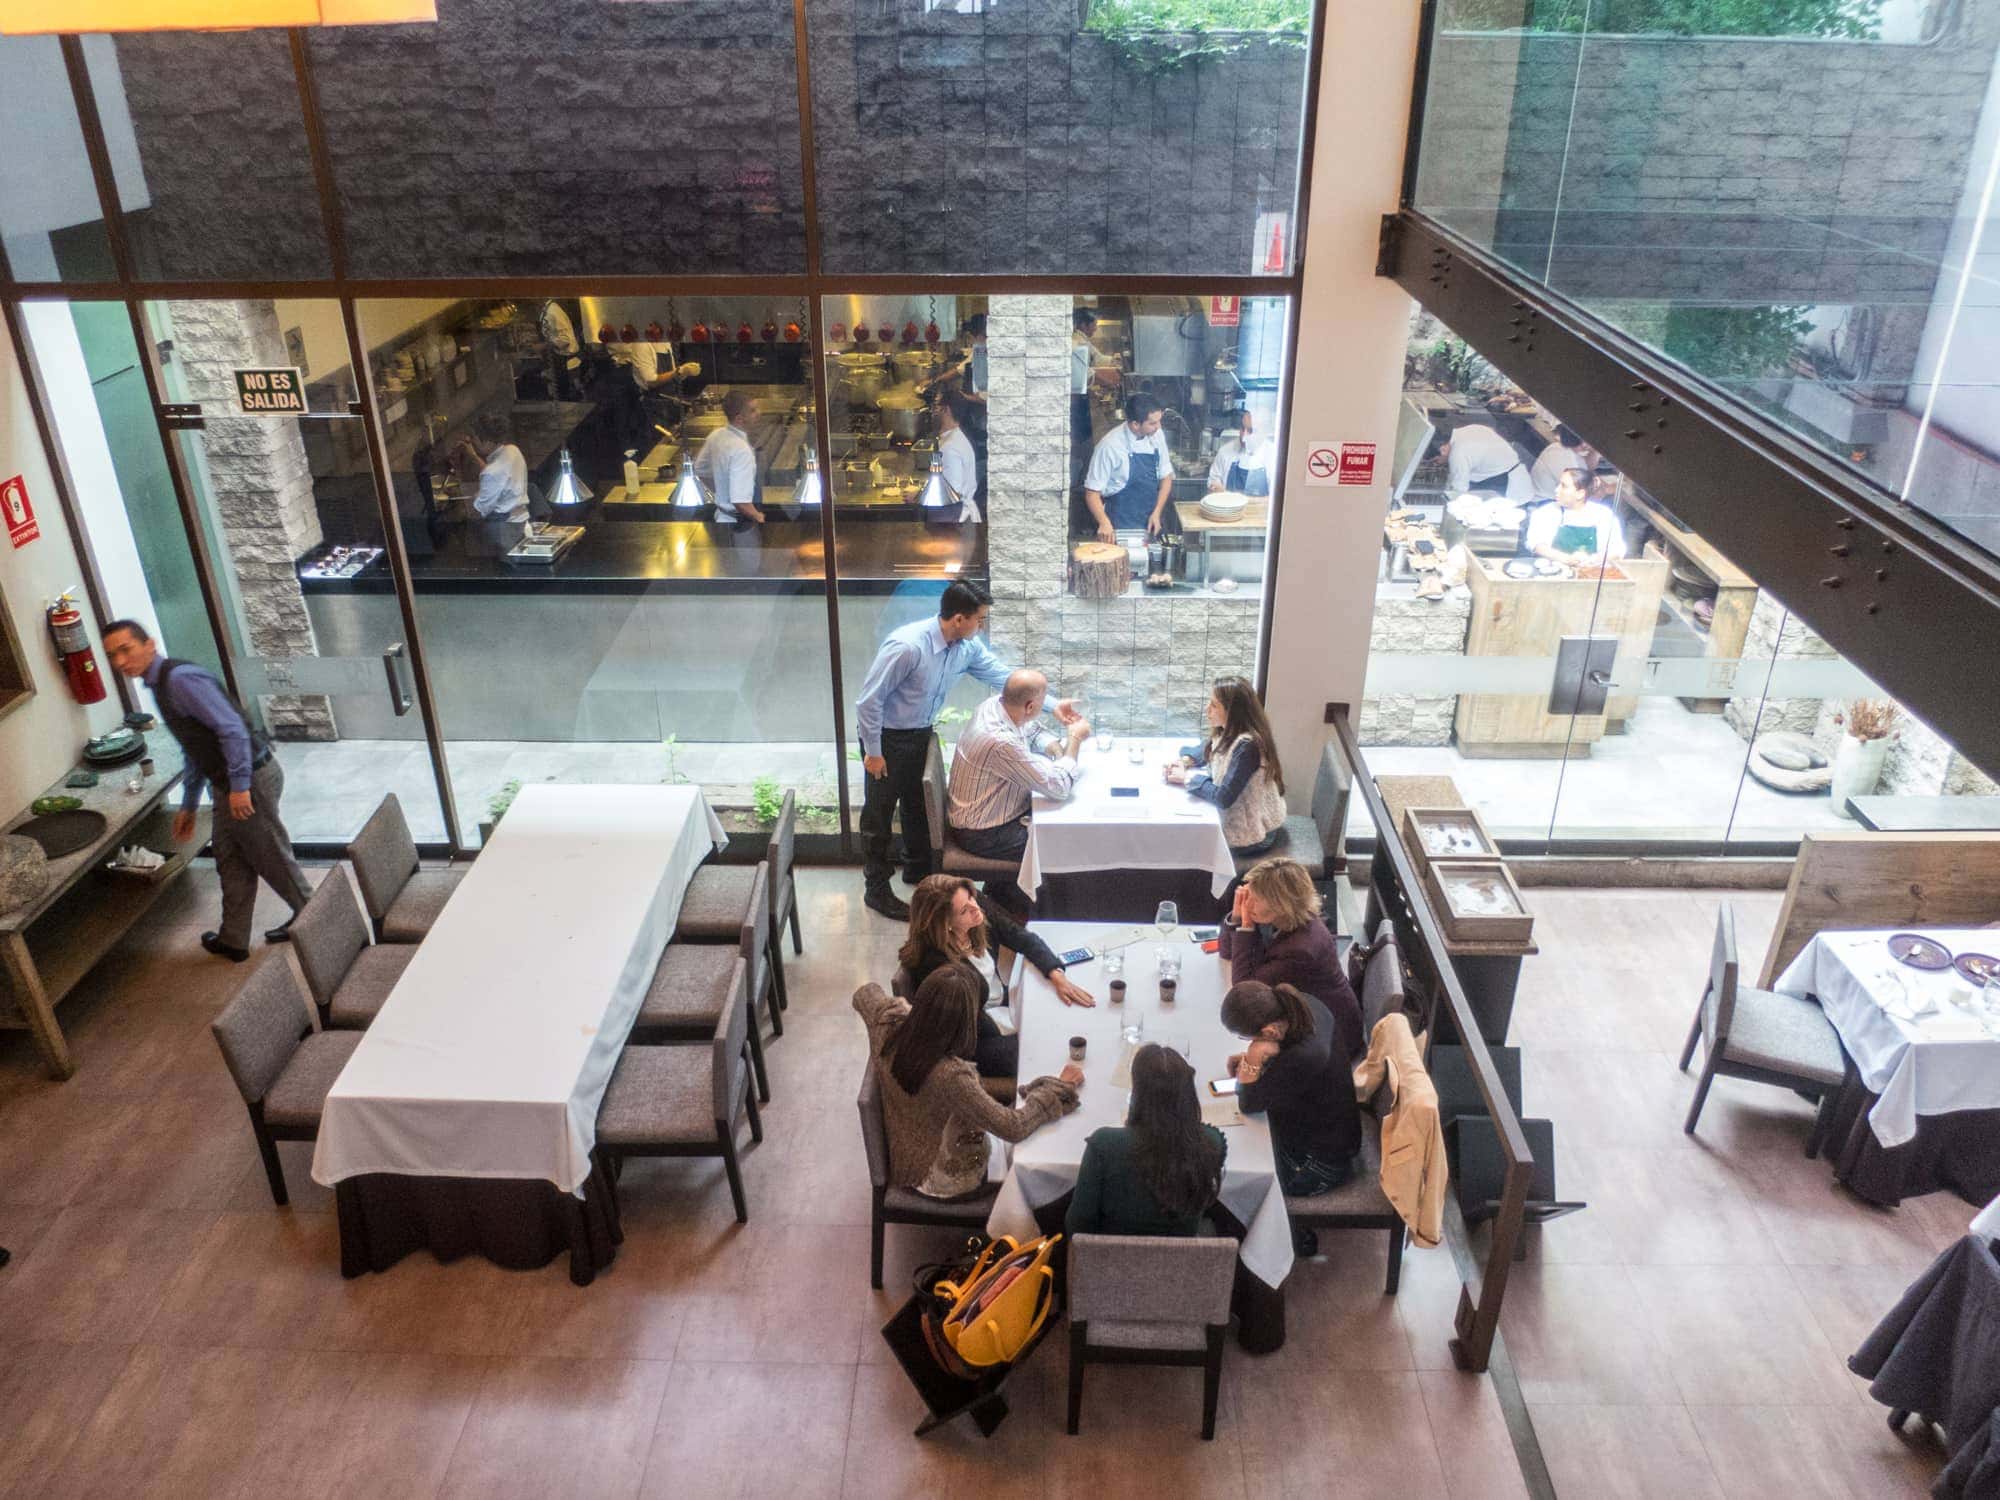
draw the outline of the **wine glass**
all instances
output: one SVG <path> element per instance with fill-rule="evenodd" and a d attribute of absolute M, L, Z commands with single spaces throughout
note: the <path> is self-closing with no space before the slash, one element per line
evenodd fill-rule
<path fill-rule="evenodd" d="M 1158 906 L 1155 918 L 1155 925 L 1163 938 L 1171 936 L 1178 924 L 1179 919 L 1177 904 L 1173 901 L 1162 901 Z"/>

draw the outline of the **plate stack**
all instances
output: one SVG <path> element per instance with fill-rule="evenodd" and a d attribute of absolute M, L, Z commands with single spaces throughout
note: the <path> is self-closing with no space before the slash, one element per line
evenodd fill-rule
<path fill-rule="evenodd" d="M 1239 492 L 1220 491 L 1205 494 L 1199 502 L 1200 513 L 1207 519 L 1223 522 L 1241 521 L 1251 498 Z"/>

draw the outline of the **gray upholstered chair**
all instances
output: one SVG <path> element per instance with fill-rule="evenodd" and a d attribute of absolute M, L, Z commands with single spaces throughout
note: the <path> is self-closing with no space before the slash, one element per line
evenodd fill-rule
<path fill-rule="evenodd" d="M 662 955 L 628 1039 L 628 1045 L 699 1041 L 712 1035 L 718 1017 L 740 996 L 748 1006 L 747 1037 L 760 1102 L 769 1103 L 770 1092 L 751 976 L 768 971 L 760 907 L 756 918 L 745 922 L 737 949 L 702 943 L 670 943 Z"/>
<path fill-rule="evenodd" d="M 788 1006 L 782 955 L 784 927 L 789 923 L 796 952 L 803 954 L 793 869 L 796 819 L 796 792 L 786 791 L 764 861 L 759 865 L 705 865 L 696 872 L 684 896 L 674 936 L 678 943 L 736 944 L 751 901 L 753 877 L 760 871 L 765 881 L 758 899 L 766 908 L 765 946 L 768 950 L 768 972 L 774 993 L 773 1033 L 783 1034 L 777 1013 Z"/>
<path fill-rule="evenodd" d="M 1402 965 L 1392 923 L 1385 917 L 1377 929 L 1373 947 L 1364 964 L 1363 979 L 1359 995 L 1364 1046 L 1372 1039 L 1374 1027 L 1384 1016 L 1404 1010 L 1406 1003 Z M 1413 1030 L 1421 1031 L 1426 1028 L 1418 1019 L 1412 1019 Z"/>
<path fill-rule="evenodd" d="M 934 871 L 981 880 L 1013 880 L 1019 873 L 1020 861 L 980 856 L 965 850 L 958 842 L 947 823 L 946 777 L 939 743 L 933 734 L 929 744 L 922 784 L 931 848 L 931 867 Z"/>
<path fill-rule="evenodd" d="M 1239 877 L 1264 858 L 1287 857 L 1305 866 L 1316 881 L 1329 878 L 1345 869 L 1344 832 L 1352 778 L 1334 742 L 1324 747 L 1315 770 L 1309 815 L 1289 814 L 1273 846 L 1257 854 L 1237 854 L 1235 862 Z"/>
<path fill-rule="evenodd" d="M 1678 1065 L 1685 1073 L 1698 1041 L 1706 1041 L 1705 1062 L 1684 1126 L 1685 1133 L 1693 1134 L 1714 1076 L 1719 1075 L 1780 1086 L 1815 1099 L 1819 1109 L 1804 1151 L 1808 1158 L 1817 1156 L 1846 1073 L 1846 1057 L 1837 1033 L 1815 1001 L 1740 985 L 1733 907 L 1725 901 L 1719 911 L 1708 980 Z"/>
<path fill-rule="evenodd" d="M 350 845 L 347 852 L 378 941 L 388 943 L 418 943 L 428 933 L 462 876 L 462 870 L 421 871 L 414 841 L 395 794 L 387 794 Z"/>
<path fill-rule="evenodd" d="M 762 1142 L 763 1130 L 749 1064 L 747 1002 L 740 988 L 718 1018 L 706 1044 L 628 1045 L 622 1052 L 599 1106 L 596 1151 L 603 1181 L 615 1184 L 619 1163 L 630 1157 L 721 1157 L 739 1222 L 747 1222 L 747 1206 L 735 1141 L 736 1128 L 746 1113 L 753 1141 Z"/>
<path fill-rule="evenodd" d="M 345 876 L 336 868 L 326 876 L 291 924 L 291 941 L 324 1029 L 365 1029 L 374 1019 L 419 948 L 409 944 L 370 944 L 369 926 Z"/>
<path fill-rule="evenodd" d="M 1067 1432 L 1073 1436 L 1079 1432 L 1085 1365 L 1093 1362 L 1203 1366 L 1205 1376 L 1201 1437 L 1213 1439 L 1226 1331 L 1239 1246 L 1233 1238 L 1107 1236 L 1081 1233 L 1069 1241 L 1068 1288 L 1070 1343 Z"/>
<path fill-rule="evenodd" d="M 358 1032 L 313 1032 L 305 1000 L 281 954 L 272 951 L 264 956 L 210 1028 L 246 1105 L 275 1204 L 282 1207 L 289 1201 L 276 1141 L 310 1141 L 316 1139 L 327 1094 L 363 1037 Z"/>
<path fill-rule="evenodd" d="M 982 1191 L 966 1198 L 949 1201 L 931 1198 L 912 1189 L 891 1186 L 887 1131 L 880 1095 L 881 1084 L 874 1058 L 867 1060 L 857 1102 L 872 1191 L 871 1226 L 871 1287 L 882 1288 L 885 1226 L 890 1223 L 949 1227 L 976 1233 L 984 1229 L 998 1186 L 989 1182 Z"/>
<path fill-rule="evenodd" d="M 740 954 L 747 963 L 748 1024 L 761 1085 L 763 1048 L 758 1010 L 762 1005 L 775 1037 L 783 1035 L 784 1023 L 775 983 L 777 941 L 768 900 L 769 860 L 758 865 L 726 868 L 742 871 L 746 878 L 738 889 L 726 890 L 711 884 L 704 893 L 713 906 L 697 906 L 690 916 L 693 884 L 684 899 L 680 919 L 668 950 L 706 946 L 723 953 Z M 736 924 L 726 948 L 722 946 L 721 923 L 732 910 Z M 672 1003 L 649 992 L 648 999 L 654 1014 L 661 1014 L 660 1005 Z M 692 974 L 697 961 L 689 956 L 678 961 Z M 646 1009 L 642 1007 L 640 1024 L 645 1024 Z"/>

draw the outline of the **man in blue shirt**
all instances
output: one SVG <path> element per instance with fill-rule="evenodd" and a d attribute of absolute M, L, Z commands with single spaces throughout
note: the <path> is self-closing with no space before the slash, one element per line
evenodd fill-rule
<path fill-rule="evenodd" d="M 240 707 L 208 668 L 162 655 L 142 624 L 123 618 L 106 624 L 102 637 L 111 665 L 125 676 L 143 680 L 152 691 L 162 720 L 186 753 L 188 766 L 172 831 L 176 843 L 193 838 L 196 812 L 204 786 L 213 788 L 215 811 L 210 841 L 222 889 L 223 914 L 219 931 L 203 932 L 200 942 L 207 951 L 240 962 L 247 960 L 258 880 L 268 882 L 296 914 L 311 894 L 278 811 L 285 778 L 269 744 L 253 731 Z M 266 933 L 267 942 L 287 939 L 290 920 Z"/>
<path fill-rule="evenodd" d="M 957 579 L 945 588 L 936 615 L 893 630 L 880 647 L 862 686 L 856 717 L 866 779 L 860 825 L 864 842 L 865 905 L 896 921 L 907 921 L 910 909 L 892 890 L 891 821 L 899 806 L 906 857 L 905 879 L 912 885 L 929 873 L 931 842 L 921 782 L 934 722 L 948 694 L 961 676 L 971 675 L 995 690 L 1004 686 L 1010 670 L 980 638 L 990 612 L 991 596 L 978 584 Z M 1056 705 L 1056 716 L 1067 724 L 1077 713 L 1068 700 Z"/>

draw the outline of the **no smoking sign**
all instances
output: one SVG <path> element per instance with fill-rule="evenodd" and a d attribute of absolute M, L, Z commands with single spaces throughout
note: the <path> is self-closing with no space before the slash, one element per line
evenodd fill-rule
<path fill-rule="evenodd" d="M 1366 486 L 1374 481 L 1375 443 L 1316 441 L 1308 444 L 1306 459 L 1306 485 L 1313 487 Z"/>

